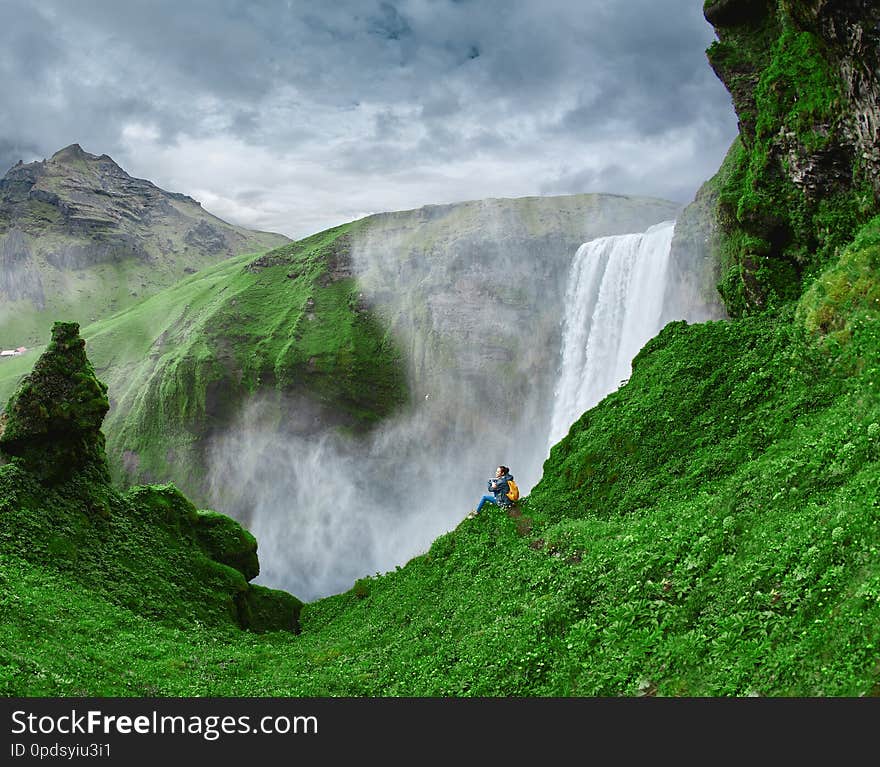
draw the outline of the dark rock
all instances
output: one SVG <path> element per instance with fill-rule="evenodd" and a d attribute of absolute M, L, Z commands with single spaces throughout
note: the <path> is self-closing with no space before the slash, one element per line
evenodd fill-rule
<path fill-rule="evenodd" d="M 0 422 L 0 453 L 29 472 L 48 482 L 64 481 L 79 471 L 109 482 L 101 425 L 109 407 L 106 386 L 98 380 L 85 352 L 85 342 L 79 335 L 79 326 L 75 323 L 55 323 L 52 329 L 52 340 L 9 402 Z"/>
<path fill-rule="evenodd" d="M 838 70 L 843 92 L 849 107 L 844 114 L 845 132 L 853 148 L 852 157 L 870 178 L 876 194 L 880 195 L 880 6 L 873 0 L 810 0 L 812 1 L 792 4 L 791 13 L 804 28 L 815 32 L 826 42 L 828 55 Z"/>
<path fill-rule="evenodd" d="M 260 570 L 257 552 L 257 542 L 253 535 L 232 518 L 213 511 L 199 511 L 196 529 L 197 536 L 201 546 L 214 560 L 238 570 L 249 581 L 256 577 Z"/>
<path fill-rule="evenodd" d="M 232 252 L 223 233 L 206 221 L 202 220 L 187 232 L 184 239 L 187 244 L 192 246 L 219 253 L 224 252 Z"/>
<path fill-rule="evenodd" d="M 710 0 L 704 4 L 704 16 L 709 23 L 716 27 L 724 27 L 760 23 L 770 10 L 768 0 Z"/>
<path fill-rule="evenodd" d="M 286 592 L 268 588 L 250 583 L 248 589 L 236 596 L 236 605 L 238 609 L 239 622 L 242 627 L 258 633 L 273 631 L 284 631 L 299 633 L 300 629 L 299 618 L 303 602 L 296 597 Z"/>
<path fill-rule="evenodd" d="M 88 243 L 78 244 L 68 243 L 55 250 L 47 251 L 45 257 L 48 264 L 61 271 L 79 271 L 101 263 L 120 263 L 128 259 L 135 259 L 147 262 L 152 260 L 140 241 L 132 236 L 120 234 L 90 239 Z"/>

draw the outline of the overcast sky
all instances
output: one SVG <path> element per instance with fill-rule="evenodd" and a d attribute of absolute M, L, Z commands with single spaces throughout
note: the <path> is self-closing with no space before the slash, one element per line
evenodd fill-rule
<path fill-rule="evenodd" d="M 206 209 L 232 222 L 298 237 L 371 213 L 468 199 L 596 192 L 651 195 L 686 203 L 718 167 L 737 130 L 730 98 L 707 64 L 705 50 L 715 36 L 702 14 L 703 0 L 261 0 L 0 0 L 0 175 L 18 160 L 41 159 L 74 142 L 93 154 L 109 153 L 127 172 L 202 201 Z"/>

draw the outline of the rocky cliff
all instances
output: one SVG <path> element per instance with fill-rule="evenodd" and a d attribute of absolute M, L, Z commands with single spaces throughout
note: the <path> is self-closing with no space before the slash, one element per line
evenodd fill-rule
<path fill-rule="evenodd" d="M 601 236 L 643 231 L 655 223 L 677 217 L 679 207 L 666 201 L 610 195 L 575 195 L 564 197 L 492 199 L 368 217 L 353 238 L 351 249 L 354 267 L 365 292 L 406 350 L 410 379 L 422 407 L 448 410 L 438 421 L 449 428 L 492 432 L 497 413 L 508 413 L 506 430 L 546 423 L 552 405 L 570 265 L 580 244 Z"/>
<path fill-rule="evenodd" d="M 715 27 L 719 40 L 708 49 L 709 62 L 730 91 L 739 120 L 740 134 L 712 185 L 717 200 L 716 217 L 719 233 L 715 251 L 722 270 L 720 288 L 729 311 L 738 316 L 793 301 L 871 216 L 880 210 L 880 106 L 880 7 L 866 0 L 806 0 L 797 3 L 766 0 L 712 0 L 704 5 L 705 16 Z"/>
<path fill-rule="evenodd" d="M 52 320 L 60 316 L 82 322 L 94 320 L 171 284 L 199 268 L 239 253 L 265 250 L 288 241 L 284 236 L 235 227 L 206 212 L 193 198 L 163 190 L 148 181 L 131 177 L 107 155 L 94 156 L 75 144 L 61 150 L 47 160 L 14 166 L 0 182 L 0 300 L 2 304 L 2 345 L 33 344 L 47 339 Z"/>

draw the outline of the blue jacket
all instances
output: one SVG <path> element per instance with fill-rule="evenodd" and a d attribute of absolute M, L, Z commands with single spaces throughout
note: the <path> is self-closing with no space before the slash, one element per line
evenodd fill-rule
<path fill-rule="evenodd" d="M 487 481 L 487 489 L 494 494 L 497 503 L 505 506 L 513 504 L 507 496 L 509 489 L 508 480 L 512 480 L 515 478 L 509 473 L 499 478 L 493 478 Z"/>

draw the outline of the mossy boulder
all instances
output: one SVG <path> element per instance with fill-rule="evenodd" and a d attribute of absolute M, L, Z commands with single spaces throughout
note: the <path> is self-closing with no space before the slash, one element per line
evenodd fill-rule
<path fill-rule="evenodd" d="M 195 529 L 198 519 L 198 512 L 192 502 L 172 483 L 158 485 L 145 485 L 133 487 L 126 492 L 126 497 L 145 517 L 148 522 L 170 528 L 179 533 L 190 533 Z"/>
<path fill-rule="evenodd" d="M 235 569 L 249 581 L 258 575 L 260 570 L 255 537 L 233 518 L 211 510 L 197 510 L 193 503 L 172 483 L 161 485 L 145 485 L 132 488 L 127 494 L 127 498 L 139 509 L 149 523 L 169 528 L 177 535 L 193 539 L 200 549 L 214 561 Z"/>
<path fill-rule="evenodd" d="M 249 581 L 258 575 L 260 570 L 257 554 L 257 542 L 254 536 L 231 517 L 209 510 L 199 511 L 196 523 L 196 532 L 200 545 L 214 560 L 235 568 Z"/>
<path fill-rule="evenodd" d="M 284 591 L 272 589 L 259 585 L 249 584 L 248 589 L 240 594 L 237 599 L 239 614 L 239 622 L 242 627 L 258 633 L 274 631 L 287 631 L 298 633 L 300 629 L 299 618 L 303 602 L 294 596 Z"/>
<path fill-rule="evenodd" d="M 101 425 L 109 407 L 106 385 L 98 380 L 85 352 L 85 342 L 79 335 L 79 324 L 57 322 L 52 329 L 52 340 L 29 374 L 11 398 L 0 421 L 0 454 L 45 481 L 58 482 L 85 471 L 104 479 L 109 479 Z"/>

